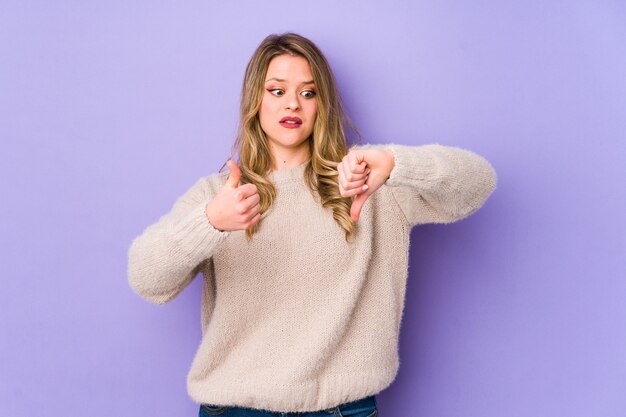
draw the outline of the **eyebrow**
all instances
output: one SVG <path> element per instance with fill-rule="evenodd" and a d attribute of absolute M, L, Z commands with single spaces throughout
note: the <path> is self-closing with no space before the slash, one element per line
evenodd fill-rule
<path fill-rule="evenodd" d="M 274 77 L 273 77 L 271 78 L 270 78 L 265 81 L 266 83 L 273 80 L 280 82 L 286 82 L 286 80 Z M 301 85 L 303 85 L 314 84 L 314 80 L 310 80 L 312 81 L 306 81 L 301 83 Z"/>

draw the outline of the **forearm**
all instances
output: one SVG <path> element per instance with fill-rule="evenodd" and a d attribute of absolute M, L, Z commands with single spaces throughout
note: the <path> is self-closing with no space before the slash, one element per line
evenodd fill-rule
<path fill-rule="evenodd" d="M 352 149 L 372 149 L 385 150 L 394 156 L 385 185 L 391 187 L 393 193 L 408 222 L 412 224 L 435 222 L 440 223 L 452 222 L 468 216 L 482 206 L 496 186 L 496 175 L 494 170 L 486 159 L 473 152 L 455 147 L 432 144 L 417 146 L 390 144 L 368 144 L 356 146 Z"/>
<path fill-rule="evenodd" d="M 495 188 L 497 180 L 495 171 L 487 160 L 474 152 L 460 148 L 435 144 L 418 146 L 391 145 L 387 148 L 394 154 L 394 167 L 386 184 L 393 187 L 398 186 L 412 187 L 420 193 L 432 206 L 454 218 L 463 218 L 480 208 Z"/>
<path fill-rule="evenodd" d="M 198 266 L 212 255 L 221 242 L 226 238 L 229 232 L 222 232 L 214 228 L 209 222 L 205 211 L 208 201 L 192 191 L 178 200 L 171 212 L 163 216 L 155 223 L 150 226 L 139 236 L 133 240 L 128 252 L 128 276 L 129 284 L 137 294 L 154 303 L 165 303 L 177 295 L 196 275 Z"/>

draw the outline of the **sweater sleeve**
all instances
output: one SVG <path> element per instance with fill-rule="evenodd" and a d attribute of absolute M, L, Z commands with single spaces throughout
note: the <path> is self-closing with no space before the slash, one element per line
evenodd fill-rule
<path fill-rule="evenodd" d="M 393 197 L 410 225 L 430 223 L 451 223 L 467 217 L 482 207 L 489 196 L 496 188 L 497 178 L 495 171 L 487 160 L 474 152 L 456 147 L 433 144 L 414 146 L 391 144 L 383 145 L 361 145 L 360 148 L 380 148 L 392 151 L 394 158 L 394 166 L 385 184 L 390 187 Z"/>
<path fill-rule="evenodd" d="M 212 199 L 213 194 L 209 188 L 207 178 L 203 178 L 198 181 L 183 195 L 177 199 L 169 213 L 165 214 L 155 223 L 147 227 L 142 234 L 133 240 L 128 252 L 128 278 L 131 288 L 144 299 L 156 304 L 163 304 L 175 298 L 193 279 L 197 274 L 203 261 L 209 259 L 222 241 L 228 236 L 230 232 L 217 230 L 208 221 L 205 211 L 206 204 Z"/>

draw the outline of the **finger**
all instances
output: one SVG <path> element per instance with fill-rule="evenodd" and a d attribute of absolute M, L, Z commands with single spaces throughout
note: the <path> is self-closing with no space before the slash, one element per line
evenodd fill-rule
<path fill-rule="evenodd" d="M 253 226 L 257 223 L 258 223 L 261 218 L 261 216 L 259 212 L 258 214 L 251 219 L 248 228 Z"/>
<path fill-rule="evenodd" d="M 338 183 L 340 192 L 343 196 L 344 189 L 343 185 L 346 181 L 345 180 L 345 176 L 343 172 L 343 166 L 342 162 L 339 162 L 337 166 L 338 178 Z"/>
<path fill-rule="evenodd" d="M 340 184 L 341 186 L 340 190 L 343 190 L 342 196 L 347 197 L 351 196 L 357 193 L 354 189 L 362 184 L 358 184 L 348 179 L 351 174 L 347 169 L 347 165 L 342 162 L 341 167 Z"/>
<path fill-rule="evenodd" d="M 246 222 L 251 220 L 252 219 L 257 215 L 260 213 L 260 205 L 258 204 L 254 206 L 246 213 L 246 217 L 245 220 Z"/>
<path fill-rule="evenodd" d="M 344 168 L 344 174 L 347 182 L 351 182 L 358 181 L 366 177 L 367 173 L 367 166 L 364 162 L 363 165 L 358 165 L 355 167 L 350 165 L 349 160 L 348 163 L 342 165 Z"/>
<path fill-rule="evenodd" d="M 353 195 L 362 192 L 363 190 L 362 188 L 365 183 L 367 179 L 367 174 L 361 174 L 345 173 L 346 169 L 344 167 L 344 172 L 343 177 L 344 175 L 343 187 L 346 192 L 352 192 L 348 195 Z"/>
<path fill-rule="evenodd" d="M 238 203 L 236 207 L 239 212 L 247 214 L 251 212 L 251 211 L 254 207 L 259 205 L 260 199 L 259 195 L 255 193 L 255 195 L 249 197 L 240 203 Z"/>
<path fill-rule="evenodd" d="M 233 195 L 236 201 L 244 202 L 248 198 L 256 194 L 258 195 L 256 185 L 248 183 L 238 187 L 234 191 Z M 245 205 L 246 208 L 250 205 Z"/>
<path fill-rule="evenodd" d="M 259 204 L 260 200 L 260 195 L 257 193 L 255 193 L 250 196 L 244 199 L 248 208 L 254 207 L 255 205 Z"/>
<path fill-rule="evenodd" d="M 242 198 L 246 199 L 256 194 L 258 194 L 258 191 L 257 186 L 251 183 L 247 183 L 239 186 L 237 191 L 241 192 Z"/>
<path fill-rule="evenodd" d="M 241 173 L 239 168 L 233 161 L 229 159 L 227 163 L 230 169 L 230 173 L 227 180 L 226 185 L 232 188 L 237 188 L 239 184 Z"/>
<path fill-rule="evenodd" d="M 350 162 L 350 168 L 353 173 L 358 174 L 364 173 L 366 168 L 367 168 L 367 164 L 364 159 L 364 154 L 359 152 L 352 152 L 347 155 Z"/>
<path fill-rule="evenodd" d="M 356 174 L 349 172 L 346 167 L 349 166 L 345 163 L 349 160 L 344 156 L 344 160 L 337 165 L 338 177 L 338 182 L 340 194 L 344 197 L 349 197 L 364 192 L 369 186 L 364 186 L 368 176 L 368 172 L 361 174 Z M 353 177 L 352 181 L 346 179 L 346 176 Z"/>
<path fill-rule="evenodd" d="M 350 178 L 346 181 L 350 183 L 361 181 L 368 178 L 369 172 L 367 171 L 363 173 L 356 173 L 352 172 L 350 175 Z"/>
<path fill-rule="evenodd" d="M 369 187 L 367 184 L 366 184 L 361 185 L 361 186 L 349 189 L 344 189 L 344 193 L 341 196 L 348 197 L 359 195 L 367 191 Z"/>
<path fill-rule="evenodd" d="M 252 208 L 260 203 L 260 197 L 257 193 L 247 198 L 239 200 L 235 205 L 235 211 L 240 214 L 246 214 L 250 212 L 251 208 Z M 238 190 L 234 193 L 240 193 Z"/>
<path fill-rule="evenodd" d="M 367 175 L 369 167 L 365 161 L 359 162 L 359 156 L 357 152 L 352 152 L 344 157 L 345 165 L 348 169 L 344 172 L 347 178 L 347 182 L 351 183 L 349 187 L 345 187 L 347 188 L 359 187 L 364 184 L 361 180 L 365 179 Z"/>
<path fill-rule="evenodd" d="M 344 188 L 349 188 L 349 183 L 353 180 L 351 179 L 352 173 L 349 165 L 349 161 L 346 157 L 345 160 L 341 163 L 342 168 L 344 181 Z"/>
<path fill-rule="evenodd" d="M 238 212 L 237 221 L 241 223 L 242 224 L 249 222 L 253 217 L 260 213 L 261 210 L 261 206 L 257 204 L 257 205 L 253 207 L 248 210 L 243 210 Z"/>
<path fill-rule="evenodd" d="M 351 217 L 354 221 L 358 221 L 363 206 L 365 202 L 369 196 L 369 194 L 364 193 L 359 195 L 353 200 L 350 211 Z"/>

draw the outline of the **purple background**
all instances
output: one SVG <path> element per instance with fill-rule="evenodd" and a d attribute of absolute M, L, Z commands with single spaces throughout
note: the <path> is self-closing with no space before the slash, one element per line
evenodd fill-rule
<path fill-rule="evenodd" d="M 227 157 L 236 128 L 240 84 L 246 62 L 264 35 L 293 29 L 317 42 L 334 68 L 346 107 L 366 142 L 420 144 L 436 142 L 472 149 L 490 160 L 498 174 L 498 188 L 480 211 L 458 224 L 421 226 L 413 230 L 407 295 L 400 350 L 402 367 L 395 382 L 378 396 L 381 417 L 544 417 L 626 416 L 626 219 L 626 3 L 619 1 L 484 1 L 476 2 L 283 2 L 154 2 L 4 1 L 0 9 L 0 117 L 2 198 L 0 220 L 2 287 L 0 294 L 0 415 L 14 417 L 41 414 L 52 416 L 196 416 L 198 407 L 186 396 L 185 378 L 200 339 L 200 280 L 196 280 L 177 299 L 164 306 L 151 305 L 134 294 L 126 282 L 127 250 L 133 238 L 165 212 L 197 178 L 217 171 Z"/>

